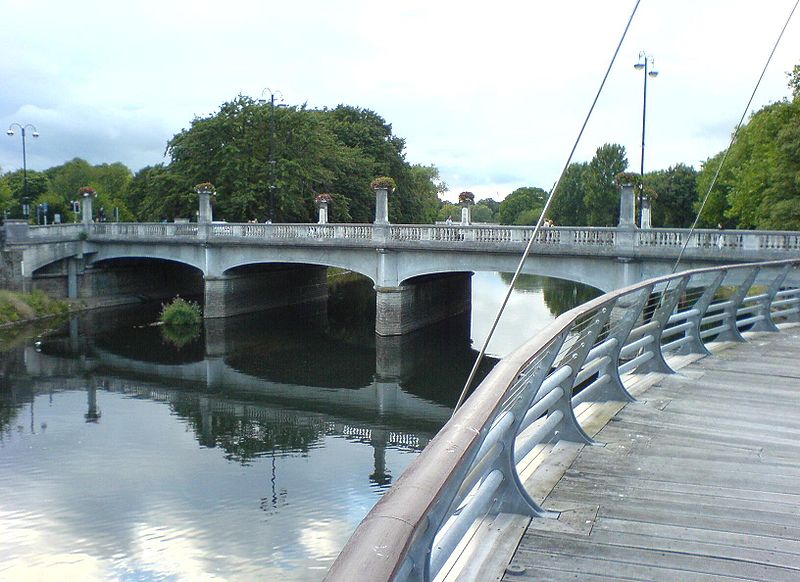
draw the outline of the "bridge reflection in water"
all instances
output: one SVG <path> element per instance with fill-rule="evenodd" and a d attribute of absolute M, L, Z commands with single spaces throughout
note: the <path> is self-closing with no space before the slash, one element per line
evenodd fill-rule
<path fill-rule="evenodd" d="M 328 303 L 281 317 L 264 315 L 205 322 L 200 337 L 171 337 L 147 323 L 155 320 L 159 306 L 89 313 L 36 342 L 5 352 L 0 385 L 0 490 L 9 493 L 0 503 L 0 527 L 16 540 L 0 561 L 2 572 L 23 577 L 36 573 L 69 577 L 62 564 L 96 565 L 99 580 L 127 572 L 151 577 L 213 572 L 228 578 L 257 576 L 269 579 L 298 580 L 321 579 L 359 520 L 450 417 L 451 409 L 474 358 L 469 317 L 456 318 L 427 331 L 400 337 L 374 336 L 374 295 L 368 280 L 364 288 L 341 296 L 334 289 Z M 527 280 L 517 299 L 527 305 L 527 319 L 511 322 L 526 328 L 552 320 L 550 309 L 567 309 L 589 291 L 560 282 Z M 48 551 L 27 542 L 20 529 L 48 537 Z M 190 556 L 173 557 L 177 540 L 191 547 Z M 490 285 L 503 283 L 493 274 Z M 490 359 L 480 376 L 495 364 Z M 84 557 L 61 559 L 74 552 Z"/>

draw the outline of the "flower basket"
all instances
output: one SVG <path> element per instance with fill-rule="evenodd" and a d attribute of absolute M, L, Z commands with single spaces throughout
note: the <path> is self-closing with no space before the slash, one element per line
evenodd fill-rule
<path fill-rule="evenodd" d="M 631 172 L 620 172 L 614 177 L 615 185 L 619 188 L 626 186 L 631 186 L 635 188 L 639 188 L 641 184 L 641 178 L 640 174 Z"/>
<path fill-rule="evenodd" d="M 475 197 L 473 193 L 468 191 L 464 191 L 458 195 L 458 199 L 459 203 L 466 204 L 473 204 Z"/>
<path fill-rule="evenodd" d="M 203 182 L 195 185 L 195 190 L 197 194 L 206 194 L 215 195 L 216 193 L 215 189 L 212 183 L 208 182 Z"/>
<path fill-rule="evenodd" d="M 316 196 L 315 197 L 315 201 L 317 205 L 324 203 L 330 204 L 333 200 L 332 196 L 328 193 L 321 193 Z"/>
<path fill-rule="evenodd" d="M 96 197 L 96 191 L 93 187 L 89 186 L 87 186 L 79 188 L 79 195 L 80 195 L 86 198 L 91 197 Z"/>
<path fill-rule="evenodd" d="M 373 190 L 386 189 L 390 194 L 396 187 L 396 183 L 393 178 L 386 176 L 381 176 L 376 178 L 372 181 L 370 185 Z"/>

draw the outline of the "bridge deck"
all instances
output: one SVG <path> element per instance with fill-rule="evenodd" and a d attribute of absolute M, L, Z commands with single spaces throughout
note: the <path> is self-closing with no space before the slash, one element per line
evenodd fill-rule
<path fill-rule="evenodd" d="M 550 579 L 701 580 L 800 580 L 800 328 L 794 327 L 777 334 L 757 334 L 747 343 L 698 361 L 662 379 L 614 416 L 595 437 L 605 447 L 585 447 L 544 501 L 547 508 L 562 511 L 558 520 L 533 519 L 502 579 L 509 582 Z"/>

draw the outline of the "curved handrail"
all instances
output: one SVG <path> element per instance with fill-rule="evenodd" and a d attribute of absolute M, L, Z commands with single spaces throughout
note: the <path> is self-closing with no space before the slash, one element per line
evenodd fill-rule
<path fill-rule="evenodd" d="M 776 331 L 774 319 L 797 319 L 800 312 L 800 288 L 796 285 L 800 258 L 693 270 L 652 279 L 605 294 L 557 317 L 547 328 L 498 363 L 470 397 L 362 521 L 327 574 L 328 582 L 358 580 L 382 581 L 432 580 L 475 520 L 487 514 L 507 512 L 539 516 L 548 515 L 525 491 L 516 466 L 536 446 L 564 440 L 593 443 L 576 419 L 575 409 L 586 402 L 610 400 L 633 400 L 620 377 L 627 373 L 672 372 L 665 360 L 666 353 L 708 354 L 703 342 L 709 339 L 742 341 L 741 328 Z M 789 274 L 795 287 L 785 285 Z"/>

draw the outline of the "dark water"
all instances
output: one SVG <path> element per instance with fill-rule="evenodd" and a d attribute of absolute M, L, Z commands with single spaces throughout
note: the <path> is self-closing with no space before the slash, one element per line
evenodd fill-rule
<path fill-rule="evenodd" d="M 446 421 L 507 286 L 508 276 L 484 273 L 473 278 L 473 314 L 403 338 L 374 337 L 374 298 L 369 284 L 337 284 L 327 304 L 298 312 L 209 322 L 197 337 L 165 335 L 162 328 L 146 325 L 157 318 L 157 306 L 90 313 L 38 337 L 4 337 L 0 365 L 0 580 L 319 580 L 364 515 Z M 555 315 L 597 294 L 595 290 L 561 281 L 524 276 L 488 352 L 500 357 L 547 324 Z M 490 357 L 480 371 L 484 376 L 496 360 Z"/>

